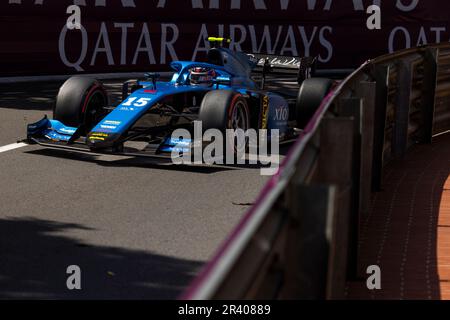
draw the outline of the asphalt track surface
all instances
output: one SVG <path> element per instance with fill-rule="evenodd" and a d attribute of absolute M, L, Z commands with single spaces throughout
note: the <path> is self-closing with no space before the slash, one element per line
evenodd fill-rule
<path fill-rule="evenodd" d="M 0 299 L 175 299 L 195 276 L 247 210 L 268 178 L 261 176 L 259 168 L 233 168 L 193 167 L 155 164 L 146 160 L 109 156 L 91 156 L 46 149 L 39 146 L 26 146 L 0 153 Z M 26 124 L 51 114 L 55 96 L 62 82 L 46 83 L 4 84 L 0 86 L 0 148 L 25 137 Z M 71 265 L 78 265 L 81 269 L 81 290 L 68 291 L 66 268 Z M 120 80 L 105 82 L 117 97 L 121 91 Z"/>

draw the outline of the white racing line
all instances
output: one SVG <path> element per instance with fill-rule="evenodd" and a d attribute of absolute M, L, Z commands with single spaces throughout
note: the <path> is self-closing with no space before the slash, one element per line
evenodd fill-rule
<path fill-rule="evenodd" d="M 13 150 L 27 146 L 28 146 L 28 144 L 21 142 L 17 143 L 16 143 L 3 146 L 0 146 L 0 153 L 2 153 Z"/>

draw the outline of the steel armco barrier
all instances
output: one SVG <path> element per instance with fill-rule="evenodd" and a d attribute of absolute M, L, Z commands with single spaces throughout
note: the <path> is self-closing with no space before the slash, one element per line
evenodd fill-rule
<path fill-rule="evenodd" d="M 450 44 L 441 44 L 405 50 L 368 61 L 337 86 L 324 101 L 284 161 L 278 174 L 270 180 L 253 206 L 185 293 L 180 299 L 344 299 L 346 281 L 363 275 L 357 264 L 360 223 L 368 213 L 372 193 L 379 191 L 382 185 L 383 169 L 390 160 L 402 157 L 415 143 L 431 143 L 434 136 L 450 131 Z"/>

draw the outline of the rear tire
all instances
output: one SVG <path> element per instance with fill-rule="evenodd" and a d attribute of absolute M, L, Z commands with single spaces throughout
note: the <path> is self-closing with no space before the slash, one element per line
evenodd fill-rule
<path fill-rule="evenodd" d="M 84 126 L 88 133 L 106 114 L 105 108 L 108 104 L 108 99 L 106 91 L 100 82 L 92 78 L 75 76 L 68 79 L 61 87 L 57 96 L 56 103 L 53 114 L 53 118 L 61 122 L 66 126 L 77 127 Z"/>
<path fill-rule="evenodd" d="M 327 95 L 330 91 L 333 84 L 333 80 L 322 78 L 311 78 L 304 80 L 299 90 L 296 105 L 296 120 L 298 128 L 304 128 L 308 123 L 315 113 L 320 106 L 323 100 Z"/>

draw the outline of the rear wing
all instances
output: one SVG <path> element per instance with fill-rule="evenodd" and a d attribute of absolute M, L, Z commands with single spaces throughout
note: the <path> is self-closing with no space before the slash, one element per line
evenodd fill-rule
<path fill-rule="evenodd" d="M 262 73 L 262 87 L 264 87 L 265 76 L 269 74 L 284 74 L 295 75 L 299 84 L 301 84 L 304 80 L 313 76 L 316 70 L 317 57 L 299 57 L 281 56 L 265 54 L 247 54 L 247 55 L 254 65 L 253 72 Z"/>

